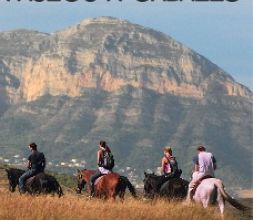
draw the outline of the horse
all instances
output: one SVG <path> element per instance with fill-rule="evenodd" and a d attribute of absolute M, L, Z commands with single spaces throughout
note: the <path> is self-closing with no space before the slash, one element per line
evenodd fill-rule
<path fill-rule="evenodd" d="M 164 175 L 158 176 L 152 173 L 153 174 L 148 174 L 144 171 L 144 176 L 145 176 L 143 181 L 144 183 L 144 197 L 149 198 L 161 197 L 172 198 L 176 198 L 180 199 L 185 198 L 187 194 L 188 186 L 189 182 L 179 177 L 173 178 L 169 178 Z"/>
<path fill-rule="evenodd" d="M 43 193 L 47 194 L 50 193 L 57 193 L 60 198 L 63 194 L 63 192 L 61 187 L 56 179 L 52 176 L 41 172 L 34 176 L 27 179 L 25 185 L 25 191 L 32 195 Z M 9 191 L 14 192 L 18 183 L 19 178 L 25 171 L 20 169 L 14 168 L 7 168 L 9 169 L 5 169 L 8 178 L 9 184 Z"/>
<path fill-rule="evenodd" d="M 224 212 L 225 204 L 225 200 L 229 202 L 231 205 L 240 210 L 245 211 L 252 209 L 243 205 L 234 199 L 225 191 L 223 183 L 220 179 L 214 178 L 208 178 L 203 180 L 202 180 L 200 184 L 197 187 L 193 196 L 193 200 L 197 203 L 203 204 L 201 205 L 205 208 L 206 208 L 211 204 L 213 204 L 217 203 L 219 207 L 221 215 L 223 216 Z"/>
<path fill-rule="evenodd" d="M 124 199 L 125 191 L 127 187 L 134 198 L 137 198 L 136 192 L 134 187 L 128 179 L 127 177 L 121 176 L 118 174 L 113 172 L 108 174 L 107 174 L 100 177 L 95 181 L 95 196 L 99 198 L 109 199 L 110 198 L 114 200 L 115 200 L 118 195 L 122 202 Z M 84 187 L 86 183 L 89 183 L 90 177 L 95 174 L 96 170 L 89 170 L 86 169 L 82 170 L 77 170 L 77 193 L 81 193 L 81 192 Z"/>

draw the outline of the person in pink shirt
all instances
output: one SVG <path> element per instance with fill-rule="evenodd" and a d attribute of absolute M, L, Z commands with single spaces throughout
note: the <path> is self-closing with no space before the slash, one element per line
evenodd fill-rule
<path fill-rule="evenodd" d="M 182 172 L 182 170 L 178 168 L 178 164 L 176 158 L 172 155 L 172 151 L 171 147 L 167 146 L 165 147 L 164 148 L 164 155 L 161 162 L 162 170 L 165 176 L 165 177 L 170 178 L 177 178 L 181 176 Z"/>
<path fill-rule="evenodd" d="M 163 150 L 164 150 L 164 155 L 161 162 L 162 170 L 165 175 L 170 174 L 171 172 L 170 159 L 172 156 L 172 151 L 171 147 L 167 146 L 165 146 Z"/>

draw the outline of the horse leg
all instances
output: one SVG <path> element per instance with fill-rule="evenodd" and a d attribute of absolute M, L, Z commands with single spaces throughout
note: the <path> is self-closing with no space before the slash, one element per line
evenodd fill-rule
<path fill-rule="evenodd" d="M 107 194 L 107 198 L 111 198 L 113 202 L 116 200 L 116 193 L 114 189 L 110 189 Z"/>
<path fill-rule="evenodd" d="M 14 187 L 13 185 L 9 185 L 9 190 L 10 192 L 14 192 L 16 187 L 17 186 Z"/>
<path fill-rule="evenodd" d="M 200 203 L 205 208 L 207 208 L 210 202 L 210 198 L 212 193 L 213 192 L 209 190 L 211 189 L 207 189 L 201 185 L 199 185 L 195 192 L 194 196 L 193 197 L 194 201 Z"/>
<path fill-rule="evenodd" d="M 203 197 L 202 200 L 202 204 L 204 208 L 207 208 L 209 203 L 210 199 L 209 197 Z"/>
<path fill-rule="evenodd" d="M 116 199 L 116 195 L 112 192 L 110 192 L 108 197 L 106 198 L 110 198 L 114 203 Z"/>
<path fill-rule="evenodd" d="M 211 190 L 207 190 L 205 193 L 203 189 L 202 191 L 202 195 L 201 198 L 203 207 L 206 208 L 207 208 L 210 203 L 212 194 L 213 192 Z"/>
<path fill-rule="evenodd" d="M 220 191 L 221 190 L 218 190 L 217 195 L 217 201 L 220 211 L 222 218 L 224 215 L 224 213 L 225 201 Z"/>
<path fill-rule="evenodd" d="M 114 193 L 112 196 L 112 201 L 115 202 L 116 200 L 116 195 Z"/>
<path fill-rule="evenodd" d="M 124 200 L 125 190 L 121 190 L 119 193 L 120 201 L 123 203 Z"/>

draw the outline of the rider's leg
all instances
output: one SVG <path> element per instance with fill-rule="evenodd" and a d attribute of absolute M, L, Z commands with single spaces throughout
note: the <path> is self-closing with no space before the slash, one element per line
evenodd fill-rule
<path fill-rule="evenodd" d="M 90 177 L 90 184 L 89 182 L 90 190 L 90 196 L 94 196 L 95 188 L 94 190 L 95 186 L 94 185 L 97 178 L 98 178 L 103 175 L 101 173 L 98 169 L 94 175 Z"/>
<path fill-rule="evenodd" d="M 192 179 L 190 183 L 189 182 L 187 197 L 186 196 L 186 201 L 189 202 L 191 201 L 193 197 L 193 193 L 192 192 L 198 180 L 202 177 L 203 177 L 203 174 L 198 172 L 194 172 L 192 175 Z"/>
<path fill-rule="evenodd" d="M 19 179 L 19 187 L 21 192 L 24 191 L 25 182 L 28 178 L 32 177 L 35 173 L 35 171 L 33 170 L 27 170 Z"/>

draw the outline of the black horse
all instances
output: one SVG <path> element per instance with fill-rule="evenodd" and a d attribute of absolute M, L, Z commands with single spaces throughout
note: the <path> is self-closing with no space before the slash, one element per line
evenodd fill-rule
<path fill-rule="evenodd" d="M 47 194 L 52 193 L 52 194 L 57 193 L 60 198 L 63 194 L 63 192 L 61 187 L 56 179 L 52 176 L 42 172 L 26 180 L 25 187 L 26 192 L 27 192 L 33 195 L 43 193 Z M 9 182 L 9 191 L 14 192 L 18 183 L 19 178 L 25 171 L 20 169 L 14 168 L 8 168 L 6 170 Z"/>
<path fill-rule="evenodd" d="M 144 172 L 145 177 L 143 181 L 144 183 L 144 196 L 150 198 L 158 197 L 177 198 L 181 199 L 185 198 L 187 194 L 188 186 L 189 182 L 181 178 L 169 178 L 163 175 L 159 176 L 156 175 L 152 173 L 153 174 L 148 174 Z"/>

